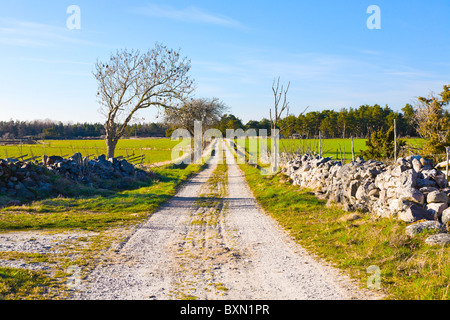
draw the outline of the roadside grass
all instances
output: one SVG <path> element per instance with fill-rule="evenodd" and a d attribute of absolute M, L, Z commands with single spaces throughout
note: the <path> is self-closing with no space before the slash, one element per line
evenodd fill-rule
<path fill-rule="evenodd" d="M 32 202 L 31 204 L 0 209 L 0 231 L 32 229 L 77 228 L 92 230 L 98 230 L 116 224 L 139 220 L 147 216 L 175 194 L 177 186 L 192 174 L 200 170 L 201 165 L 177 166 L 171 165 L 153 169 L 157 179 L 146 183 L 135 183 L 135 189 L 122 191 L 98 190 L 90 189 L 91 193 L 87 196 L 85 192 L 80 195 L 72 197 L 59 197 Z"/>
<path fill-rule="evenodd" d="M 31 299 L 40 299 L 48 290 L 52 285 L 53 280 L 42 272 L 40 271 L 34 271 L 22 269 L 4 267 L 0 267 L 0 300 L 10 300 L 19 299 L 25 296 Z"/>
<path fill-rule="evenodd" d="M 291 184 L 288 177 L 280 173 L 272 176 L 262 176 L 259 168 L 246 164 L 240 166 L 254 195 L 262 207 L 305 248 L 311 253 L 345 271 L 352 277 L 359 280 L 361 285 L 365 287 L 373 274 L 367 270 L 371 266 L 377 266 L 380 271 L 381 288 L 379 292 L 383 293 L 387 299 L 417 300 L 421 299 L 440 300 L 450 299 L 450 247 L 429 246 L 423 242 L 432 232 L 425 232 L 413 238 L 406 237 L 405 230 L 407 224 L 394 219 L 376 218 L 366 214 L 359 214 L 360 218 L 356 220 L 350 219 L 350 214 L 336 206 L 326 206 L 326 201 L 317 199 L 310 190 L 302 190 Z"/>
<path fill-rule="evenodd" d="M 74 265 L 82 269 L 83 274 L 94 268 L 97 260 L 101 254 L 115 243 L 119 243 L 128 235 L 127 230 L 138 224 L 154 212 L 161 205 L 173 196 L 182 182 L 186 180 L 192 175 L 202 170 L 203 165 L 172 165 L 152 169 L 157 178 L 150 182 L 136 182 L 132 189 L 123 191 L 99 190 L 92 189 L 86 190 L 74 190 L 74 197 L 60 197 L 37 201 L 30 204 L 0 209 L 0 232 L 26 231 L 53 232 L 61 233 L 73 231 L 84 231 L 95 232 L 89 236 L 80 238 L 61 253 L 38 254 L 17 252 L 0 252 L 0 259 L 7 260 L 20 260 L 26 263 L 37 262 L 45 263 L 51 267 L 50 271 L 34 271 L 18 268 L 0 268 L 0 299 L 60 299 L 68 296 L 66 280 L 69 275 L 65 270 L 70 266 Z"/>

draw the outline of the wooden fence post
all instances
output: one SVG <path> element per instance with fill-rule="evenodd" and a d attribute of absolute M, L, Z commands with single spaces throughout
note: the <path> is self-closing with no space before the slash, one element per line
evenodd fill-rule
<path fill-rule="evenodd" d="M 354 146 L 353 136 L 351 136 L 352 151 L 352 159 L 353 163 L 355 161 L 355 157 Z"/>
<path fill-rule="evenodd" d="M 449 174 L 449 148 L 447 145 L 446 150 L 446 178 L 448 182 Z"/>
<path fill-rule="evenodd" d="M 321 131 L 319 131 L 319 156 L 322 157 L 322 151 L 321 136 Z"/>
<path fill-rule="evenodd" d="M 396 119 L 394 119 L 394 160 L 395 164 L 397 160 L 397 136 L 396 123 Z"/>
<path fill-rule="evenodd" d="M 345 150 L 345 140 L 343 143 L 343 166 L 345 163 L 345 159 L 346 155 Z"/>

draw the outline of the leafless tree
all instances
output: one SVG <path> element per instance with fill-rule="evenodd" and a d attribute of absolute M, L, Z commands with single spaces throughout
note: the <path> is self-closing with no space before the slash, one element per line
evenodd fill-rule
<path fill-rule="evenodd" d="M 165 114 L 165 122 L 172 127 L 187 129 L 192 136 L 194 135 L 194 121 L 202 121 L 202 128 L 204 133 L 208 129 L 212 128 L 219 123 L 221 117 L 224 111 L 228 109 L 226 105 L 217 98 L 208 99 L 206 98 L 201 98 L 197 99 L 193 99 L 185 103 L 184 105 L 177 109 L 166 109 Z"/>
<path fill-rule="evenodd" d="M 272 90 L 274 98 L 274 111 L 272 114 L 272 109 L 270 109 L 270 116 L 271 128 L 272 130 L 277 129 L 281 132 L 290 128 L 294 123 L 288 123 L 289 109 L 289 102 L 287 99 L 287 94 L 291 85 L 289 81 L 285 89 L 283 84 L 280 87 L 280 78 L 273 81 Z M 300 114 L 304 114 L 309 107 L 306 107 L 304 111 Z"/>
<path fill-rule="evenodd" d="M 119 140 L 124 134 L 128 125 L 136 115 L 137 111 L 151 107 L 155 107 L 167 109 L 175 108 L 184 102 L 193 90 L 193 83 L 188 74 L 190 67 L 190 60 L 181 57 L 179 52 L 157 43 L 154 48 L 142 54 L 139 50 L 118 50 L 107 62 L 96 61 L 94 75 L 98 83 L 98 91 L 97 95 L 101 104 L 101 112 L 106 116 L 105 128 L 106 132 L 107 158 L 114 157 L 115 149 Z"/>
<path fill-rule="evenodd" d="M 289 111 L 289 101 L 287 100 L 287 96 L 290 86 L 290 82 L 288 82 L 286 88 L 282 85 L 280 85 L 280 76 L 278 79 L 273 81 L 272 90 L 274 98 L 274 102 L 273 113 L 272 108 L 269 110 L 272 135 L 273 136 L 275 130 L 277 129 L 281 132 L 291 128 L 289 127 L 295 124 L 293 122 L 289 123 L 288 121 Z M 276 151 L 273 155 L 272 154 L 274 163 L 278 163 L 278 155 Z M 277 139 L 274 139 L 274 150 L 278 150 Z M 307 106 L 301 114 L 303 114 L 308 108 Z"/>
<path fill-rule="evenodd" d="M 289 103 L 287 99 L 287 95 L 290 85 L 290 81 L 285 89 L 283 84 L 280 87 L 280 76 L 278 79 L 273 81 L 272 90 L 274 98 L 274 108 L 272 113 L 272 107 L 269 111 L 271 127 L 271 134 L 273 139 L 277 129 L 280 131 L 286 129 L 286 121 L 282 121 L 283 117 L 283 113 L 285 113 L 285 120 L 289 114 Z M 277 138 L 274 138 L 272 144 L 272 149 L 273 153 L 271 154 L 273 167 L 272 168 L 273 172 L 278 170 L 278 151 L 279 147 L 277 144 Z"/>
<path fill-rule="evenodd" d="M 272 90 L 274 97 L 274 111 L 272 115 L 272 107 L 270 110 L 270 115 L 271 129 L 273 130 L 278 129 L 282 132 L 286 127 L 286 123 L 282 121 L 284 112 L 286 114 L 285 119 L 289 114 L 289 103 L 287 100 L 287 95 L 290 85 L 290 81 L 285 89 L 283 84 L 280 88 L 280 77 L 275 82 L 275 79 L 272 86 Z"/>

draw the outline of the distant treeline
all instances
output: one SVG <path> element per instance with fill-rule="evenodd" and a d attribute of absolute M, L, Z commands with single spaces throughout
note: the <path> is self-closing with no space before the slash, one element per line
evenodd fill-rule
<path fill-rule="evenodd" d="M 387 131 L 394 123 L 394 119 L 396 119 L 396 124 L 397 134 L 404 137 L 408 136 L 412 137 L 418 136 L 414 123 L 414 108 L 408 104 L 399 112 L 395 112 L 387 106 L 383 107 L 376 105 L 363 105 L 357 108 L 343 109 L 339 111 L 330 110 L 326 110 L 319 112 L 309 112 L 297 116 L 290 116 L 286 118 L 287 129 L 282 133 L 286 136 L 297 134 L 304 137 L 314 137 L 321 133 L 322 137 L 335 138 L 347 138 L 351 136 L 356 137 L 365 138 L 369 137 L 372 133 L 380 130 Z"/>
<path fill-rule="evenodd" d="M 105 135 L 105 130 L 103 124 L 97 123 L 76 123 L 74 124 L 42 120 L 26 121 L 0 121 L 0 139 L 22 139 L 26 138 L 37 139 L 69 139 L 92 138 L 100 138 Z M 127 136 L 147 137 L 164 137 L 168 127 L 159 123 L 142 123 L 140 124 L 135 124 L 129 127 L 127 132 Z"/>
<path fill-rule="evenodd" d="M 339 111 L 330 110 L 306 112 L 299 115 L 289 115 L 281 121 L 280 127 L 286 127 L 279 133 L 286 137 L 290 137 L 311 138 L 318 137 L 320 131 L 322 138 L 347 138 L 352 137 L 367 138 L 374 132 L 381 130 L 387 131 L 394 123 L 394 119 L 396 119 L 397 134 L 404 137 L 408 136 L 413 137 L 418 136 L 414 123 L 414 108 L 408 104 L 399 112 L 395 112 L 387 106 L 383 107 L 376 105 L 364 105 L 357 108 L 343 109 Z M 251 128 L 258 129 L 267 129 L 270 135 L 270 122 L 267 118 L 260 121 L 251 120 L 245 126 L 241 120 L 232 115 L 224 115 L 219 125 L 219 129 L 223 132 L 227 129 L 235 129 L 240 128 L 247 130 Z"/>
<path fill-rule="evenodd" d="M 280 132 L 285 137 L 313 138 L 318 136 L 320 131 L 322 138 L 345 138 L 352 137 L 366 138 L 376 131 L 383 130 L 387 131 L 393 124 L 396 118 L 397 134 L 404 137 L 408 136 L 412 137 L 419 136 L 413 124 L 414 108 L 408 104 L 399 112 L 395 112 L 387 106 L 383 107 L 376 105 L 364 105 L 357 108 L 342 109 L 338 111 L 330 110 L 305 112 L 299 115 L 290 115 L 284 119 L 286 128 Z M 0 121 L 0 138 L 5 139 L 24 138 L 31 137 L 37 139 L 64 139 L 99 138 L 105 135 L 105 130 L 103 124 L 97 123 L 78 123 L 74 124 L 39 120 L 31 121 Z M 225 134 L 227 129 L 267 129 L 267 133 L 270 134 L 270 121 L 266 117 L 259 121 L 251 120 L 244 124 L 241 119 L 231 114 L 224 114 L 216 127 Z M 163 137 L 171 134 L 173 129 L 162 123 L 140 123 L 129 126 L 126 137 Z"/>

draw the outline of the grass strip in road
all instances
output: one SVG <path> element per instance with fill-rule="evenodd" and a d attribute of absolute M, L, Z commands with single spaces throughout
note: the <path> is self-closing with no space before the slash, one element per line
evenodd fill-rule
<path fill-rule="evenodd" d="M 228 168 L 221 145 L 219 144 L 218 152 L 215 157 L 221 156 L 224 161 L 223 163 L 219 162 L 204 185 L 201 193 L 195 203 L 196 208 L 192 212 L 191 219 L 189 225 L 189 230 L 186 234 L 175 247 L 179 249 L 176 254 L 177 278 L 171 285 L 173 289 L 169 292 L 174 299 L 188 300 L 199 300 L 206 293 L 217 296 L 223 296 L 228 289 L 223 284 L 216 279 L 215 272 L 215 267 L 220 266 L 218 259 L 222 259 L 226 260 L 231 254 L 230 248 L 224 246 L 221 222 L 227 211 L 225 198 L 228 192 Z"/>
<path fill-rule="evenodd" d="M 380 269 L 380 292 L 384 293 L 387 299 L 414 300 L 418 299 L 445 300 L 450 299 L 450 247 L 429 246 L 423 242 L 433 232 L 428 231 L 411 238 L 405 235 L 406 223 L 394 219 L 376 218 L 366 214 L 359 214 L 360 218 L 353 221 L 352 215 L 337 207 L 326 207 L 326 201 L 317 199 L 312 192 L 293 186 L 288 177 L 280 173 L 272 176 L 262 176 L 259 169 L 247 164 L 239 165 L 255 197 L 262 207 L 308 251 L 341 269 L 345 270 L 352 277 L 359 280 L 362 287 L 366 287 L 374 274 L 367 269 L 372 266 Z"/>

